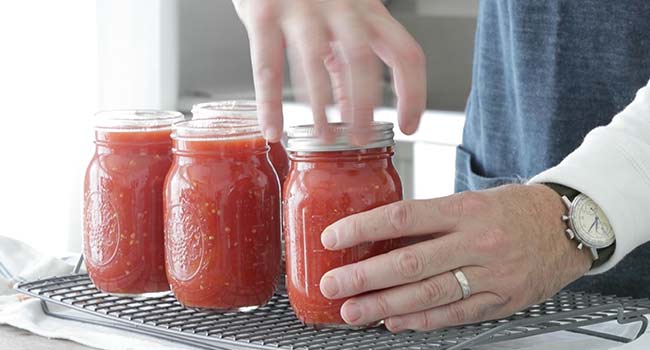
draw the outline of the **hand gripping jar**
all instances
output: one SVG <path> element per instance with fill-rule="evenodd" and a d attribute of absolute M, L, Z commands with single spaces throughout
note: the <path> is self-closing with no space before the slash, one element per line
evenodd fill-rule
<path fill-rule="evenodd" d="M 188 307 L 215 309 L 223 311 L 248 311 L 265 304 L 273 296 L 280 271 L 280 193 L 278 180 L 267 155 L 269 148 L 257 125 L 246 122 L 217 119 L 198 119 L 175 124 L 172 136 L 174 143 L 174 160 L 165 184 L 165 233 L 167 273 L 173 293 L 181 304 Z"/>
<path fill-rule="evenodd" d="M 286 247 L 286 282 L 289 299 L 295 313 L 304 324 L 320 327 L 327 326 L 346 327 L 340 315 L 340 309 L 345 299 L 329 300 L 321 294 L 319 284 L 321 277 L 329 270 L 387 252 L 398 247 L 399 242 L 392 240 L 367 243 L 339 251 L 326 250 L 321 244 L 320 235 L 326 227 L 344 217 L 397 201 L 402 199 L 402 185 L 398 174 L 392 162 L 393 150 L 393 127 L 392 123 L 374 122 L 371 127 L 371 140 L 365 147 L 358 147 L 348 142 L 349 127 L 345 124 L 333 124 L 334 143 L 325 144 L 316 137 L 313 125 L 293 127 L 288 130 L 288 148 L 291 164 L 283 195 L 283 228 Z"/>
<path fill-rule="evenodd" d="M 95 123 L 95 153 L 87 168 L 85 177 L 83 235 L 85 261 L 90 277 L 98 289 L 104 292 L 116 294 L 141 295 L 169 291 L 169 286 L 164 269 L 163 198 L 163 184 L 172 159 L 171 124 L 185 119 L 181 113 L 161 111 L 107 111 L 97 113 Z"/>
<path fill-rule="evenodd" d="M 250 121 L 257 124 L 257 110 L 255 101 L 245 100 L 229 100 L 225 101 L 208 102 L 194 105 L 192 109 L 192 119 L 214 118 L 246 121 Z M 281 142 L 269 143 L 269 158 L 278 176 L 280 183 L 281 188 L 287 176 L 289 165 L 289 160 L 285 149 Z"/>

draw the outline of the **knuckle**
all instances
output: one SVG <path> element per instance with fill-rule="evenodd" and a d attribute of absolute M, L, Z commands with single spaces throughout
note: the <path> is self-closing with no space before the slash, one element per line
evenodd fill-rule
<path fill-rule="evenodd" d="M 352 1 L 332 0 L 319 0 L 321 5 L 325 5 L 329 7 L 331 13 L 335 13 L 343 15 L 348 15 L 349 11 L 353 10 L 353 6 Z"/>
<path fill-rule="evenodd" d="M 435 328 L 434 323 L 434 321 L 432 315 L 428 312 L 423 312 L 419 322 L 420 326 L 419 328 L 422 330 L 431 330 Z"/>
<path fill-rule="evenodd" d="M 429 279 L 422 282 L 419 287 L 416 294 L 416 301 L 421 305 L 427 306 L 435 304 L 444 294 L 445 290 L 441 284 L 435 279 Z"/>
<path fill-rule="evenodd" d="M 411 210 L 406 202 L 398 202 L 392 205 L 386 206 L 388 220 L 392 228 L 396 233 L 400 233 L 407 230 L 409 226 L 411 218 Z"/>
<path fill-rule="evenodd" d="M 361 227 L 361 223 L 357 220 L 353 219 L 349 221 L 350 227 L 349 225 L 350 229 L 349 239 L 353 241 L 354 242 L 360 242 L 358 243 L 365 241 L 363 231 Z"/>
<path fill-rule="evenodd" d="M 402 55 L 401 59 L 402 63 L 411 66 L 424 66 L 426 63 L 426 56 L 421 46 L 415 43 L 402 51 Z"/>
<path fill-rule="evenodd" d="M 479 253 L 495 253 L 503 251 L 508 249 L 508 236 L 506 232 L 502 229 L 498 227 L 491 228 L 493 229 L 488 230 L 481 234 L 475 242 L 477 249 Z"/>
<path fill-rule="evenodd" d="M 352 64 L 365 64 L 370 63 L 374 59 L 374 55 L 370 48 L 364 45 L 355 46 L 349 47 L 344 51 L 344 56 L 347 61 Z"/>
<path fill-rule="evenodd" d="M 368 98 L 364 98 L 360 96 L 354 96 L 360 101 L 354 101 L 359 103 L 353 103 L 350 108 L 350 113 L 351 111 L 352 116 L 372 116 L 374 106 L 374 102 Z M 365 130 L 361 130 L 362 132 L 366 132 Z"/>
<path fill-rule="evenodd" d="M 478 192 L 464 192 L 459 195 L 461 203 L 460 202 L 461 209 L 463 214 L 481 214 L 486 212 L 490 210 L 490 204 L 486 195 L 482 193 Z"/>
<path fill-rule="evenodd" d="M 323 58 L 329 56 L 331 49 L 327 46 L 323 45 L 319 43 L 316 43 L 309 45 L 304 49 L 305 51 L 304 59 L 308 67 L 319 67 L 325 63 Z"/>
<path fill-rule="evenodd" d="M 453 324 L 453 325 L 465 323 L 468 315 L 466 309 L 459 303 L 451 303 L 447 308 L 447 316 L 449 324 Z"/>
<path fill-rule="evenodd" d="M 254 70 L 254 75 L 258 82 L 262 84 L 266 84 L 274 82 L 282 82 L 283 77 L 282 72 L 274 67 L 268 63 L 262 62 L 257 64 Z"/>
<path fill-rule="evenodd" d="M 500 265 L 490 268 L 488 277 L 489 276 L 490 280 L 495 281 L 500 281 L 509 280 L 513 276 L 517 276 L 517 271 L 512 265 L 508 264 L 498 264 Z M 516 285 L 510 284 L 505 284 L 500 286 L 502 288 L 514 287 Z"/>
<path fill-rule="evenodd" d="M 471 321 L 478 322 L 489 319 L 496 309 L 496 305 L 486 305 L 482 306 L 479 306 L 475 308 L 472 312 L 471 311 L 472 315 Z"/>
<path fill-rule="evenodd" d="M 277 17 L 277 4 L 273 1 L 263 1 L 259 2 L 255 2 L 255 5 L 249 7 L 250 11 L 250 20 L 254 21 L 256 25 L 257 24 L 268 24 L 276 21 Z"/>
<path fill-rule="evenodd" d="M 385 295 L 382 293 L 377 293 L 374 299 L 375 304 L 377 309 L 379 318 L 383 318 L 387 317 L 391 315 L 391 312 L 390 307 Z"/>
<path fill-rule="evenodd" d="M 457 228 L 464 214 L 463 197 L 462 195 L 452 195 L 443 200 L 439 202 L 438 209 L 442 217 L 451 218 L 454 223 L 451 229 L 453 230 Z"/>
<path fill-rule="evenodd" d="M 422 274 L 424 269 L 424 260 L 421 254 L 418 250 L 411 247 L 407 247 L 400 250 L 395 254 L 396 258 L 395 264 L 397 273 L 401 276 L 406 279 L 410 279 L 418 276 Z"/>
<path fill-rule="evenodd" d="M 327 55 L 324 56 L 324 64 L 327 70 L 332 74 L 339 76 L 343 73 L 343 64 L 340 56 L 330 49 Z"/>
<path fill-rule="evenodd" d="M 366 274 L 362 268 L 357 264 L 353 269 L 352 272 L 351 277 L 352 281 L 351 282 L 353 287 L 355 291 L 365 291 L 367 287 L 367 283 L 368 283 Z"/>
<path fill-rule="evenodd" d="M 338 239 L 350 244 L 364 241 L 362 226 L 360 222 L 354 216 L 350 216 L 340 220 L 340 221 L 336 223 L 337 227 L 345 229 L 337 230 L 341 232 L 338 236 Z"/>

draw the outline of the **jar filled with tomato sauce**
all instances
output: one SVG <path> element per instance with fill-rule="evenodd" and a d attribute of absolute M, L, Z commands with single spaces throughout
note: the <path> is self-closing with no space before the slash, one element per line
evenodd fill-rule
<path fill-rule="evenodd" d="M 223 311 L 248 311 L 265 304 L 273 296 L 280 273 L 280 194 L 278 178 L 268 158 L 269 146 L 262 136 L 258 125 L 240 121 L 229 121 L 213 118 L 193 120 L 176 124 L 172 136 L 174 143 L 174 160 L 165 184 L 165 208 L 166 270 L 173 293 L 181 304 L 188 307 L 215 309 Z"/>
<path fill-rule="evenodd" d="M 228 100 L 224 101 L 219 101 L 202 103 L 194 105 L 192 109 L 192 119 L 214 118 L 247 121 L 257 124 L 256 102 L 249 100 Z M 286 179 L 289 167 L 289 161 L 287 153 L 281 142 L 269 143 L 270 150 L 268 154 L 271 162 L 278 176 L 280 183 L 281 187 Z"/>
<path fill-rule="evenodd" d="M 106 293 L 133 295 L 150 295 L 170 290 L 166 276 L 164 254 L 163 183 L 171 164 L 172 154 L 171 125 L 184 119 L 180 112 L 139 110 L 141 111 L 110 111 L 100 112 L 96 115 L 95 134 L 95 153 L 87 168 L 85 177 L 83 235 L 85 261 L 90 277 L 98 289 Z"/>
<path fill-rule="evenodd" d="M 392 162 L 393 150 L 393 127 L 392 123 L 374 122 L 371 127 L 371 139 L 365 147 L 358 147 L 348 142 L 349 126 L 345 124 L 332 124 L 334 141 L 330 143 L 321 142 L 317 137 L 313 126 L 299 126 L 288 129 L 288 148 L 291 164 L 283 195 L 283 229 L 286 248 L 286 282 L 289 299 L 296 316 L 305 324 L 320 327 L 347 327 L 340 314 L 340 308 L 346 299 L 330 300 L 321 295 L 319 283 L 322 276 L 329 270 L 382 254 L 399 247 L 400 243 L 395 240 L 387 240 L 361 244 L 354 247 L 337 251 L 326 250 L 320 241 L 321 234 L 326 227 L 342 218 L 402 199 L 402 187 L 400 178 Z"/>

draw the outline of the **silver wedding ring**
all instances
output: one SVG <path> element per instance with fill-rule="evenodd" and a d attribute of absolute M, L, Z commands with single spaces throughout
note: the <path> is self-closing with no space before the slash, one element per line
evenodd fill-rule
<path fill-rule="evenodd" d="M 468 298 L 471 294 L 471 290 L 469 282 L 465 274 L 459 269 L 454 269 L 456 270 L 452 271 L 454 276 L 456 279 L 461 289 L 462 293 L 462 299 L 464 299 Z"/>

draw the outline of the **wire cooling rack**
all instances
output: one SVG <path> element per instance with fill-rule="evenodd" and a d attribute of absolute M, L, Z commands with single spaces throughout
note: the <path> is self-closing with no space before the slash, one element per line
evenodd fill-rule
<path fill-rule="evenodd" d="M 329 350 L 342 349 L 422 349 L 467 349 L 476 345 L 497 342 L 564 330 L 621 342 L 628 342 L 637 338 L 646 330 L 648 322 L 644 315 L 650 313 L 650 302 L 646 299 L 635 299 L 574 292 L 562 292 L 541 304 L 535 305 L 506 319 L 430 332 L 407 332 L 393 334 L 382 327 L 363 330 L 329 329 L 317 330 L 301 324 L 292 313 L 285 290 L 280 290 L 267 305 L 249 313 L 220 313 L 184 308 L 170 295 L 154 298 L 135 298 L 109 295 L 96 289 L 87 274 L 74 274 L 18 284 L 15 288 L 22 293 L 41 299 L 44 311 L 51 316 L 101 325 L 153 336 L 205 349 L 224 349 L 228 348 Z M 620 324 L 639 323 L 639 330 L 634 338 L 629 338 L 589 330 L 582 327 L 614 320 Z M 78 313 L 53 312 L 48 303 L 60 305 L 97 317 L 88 317 Z"/>

